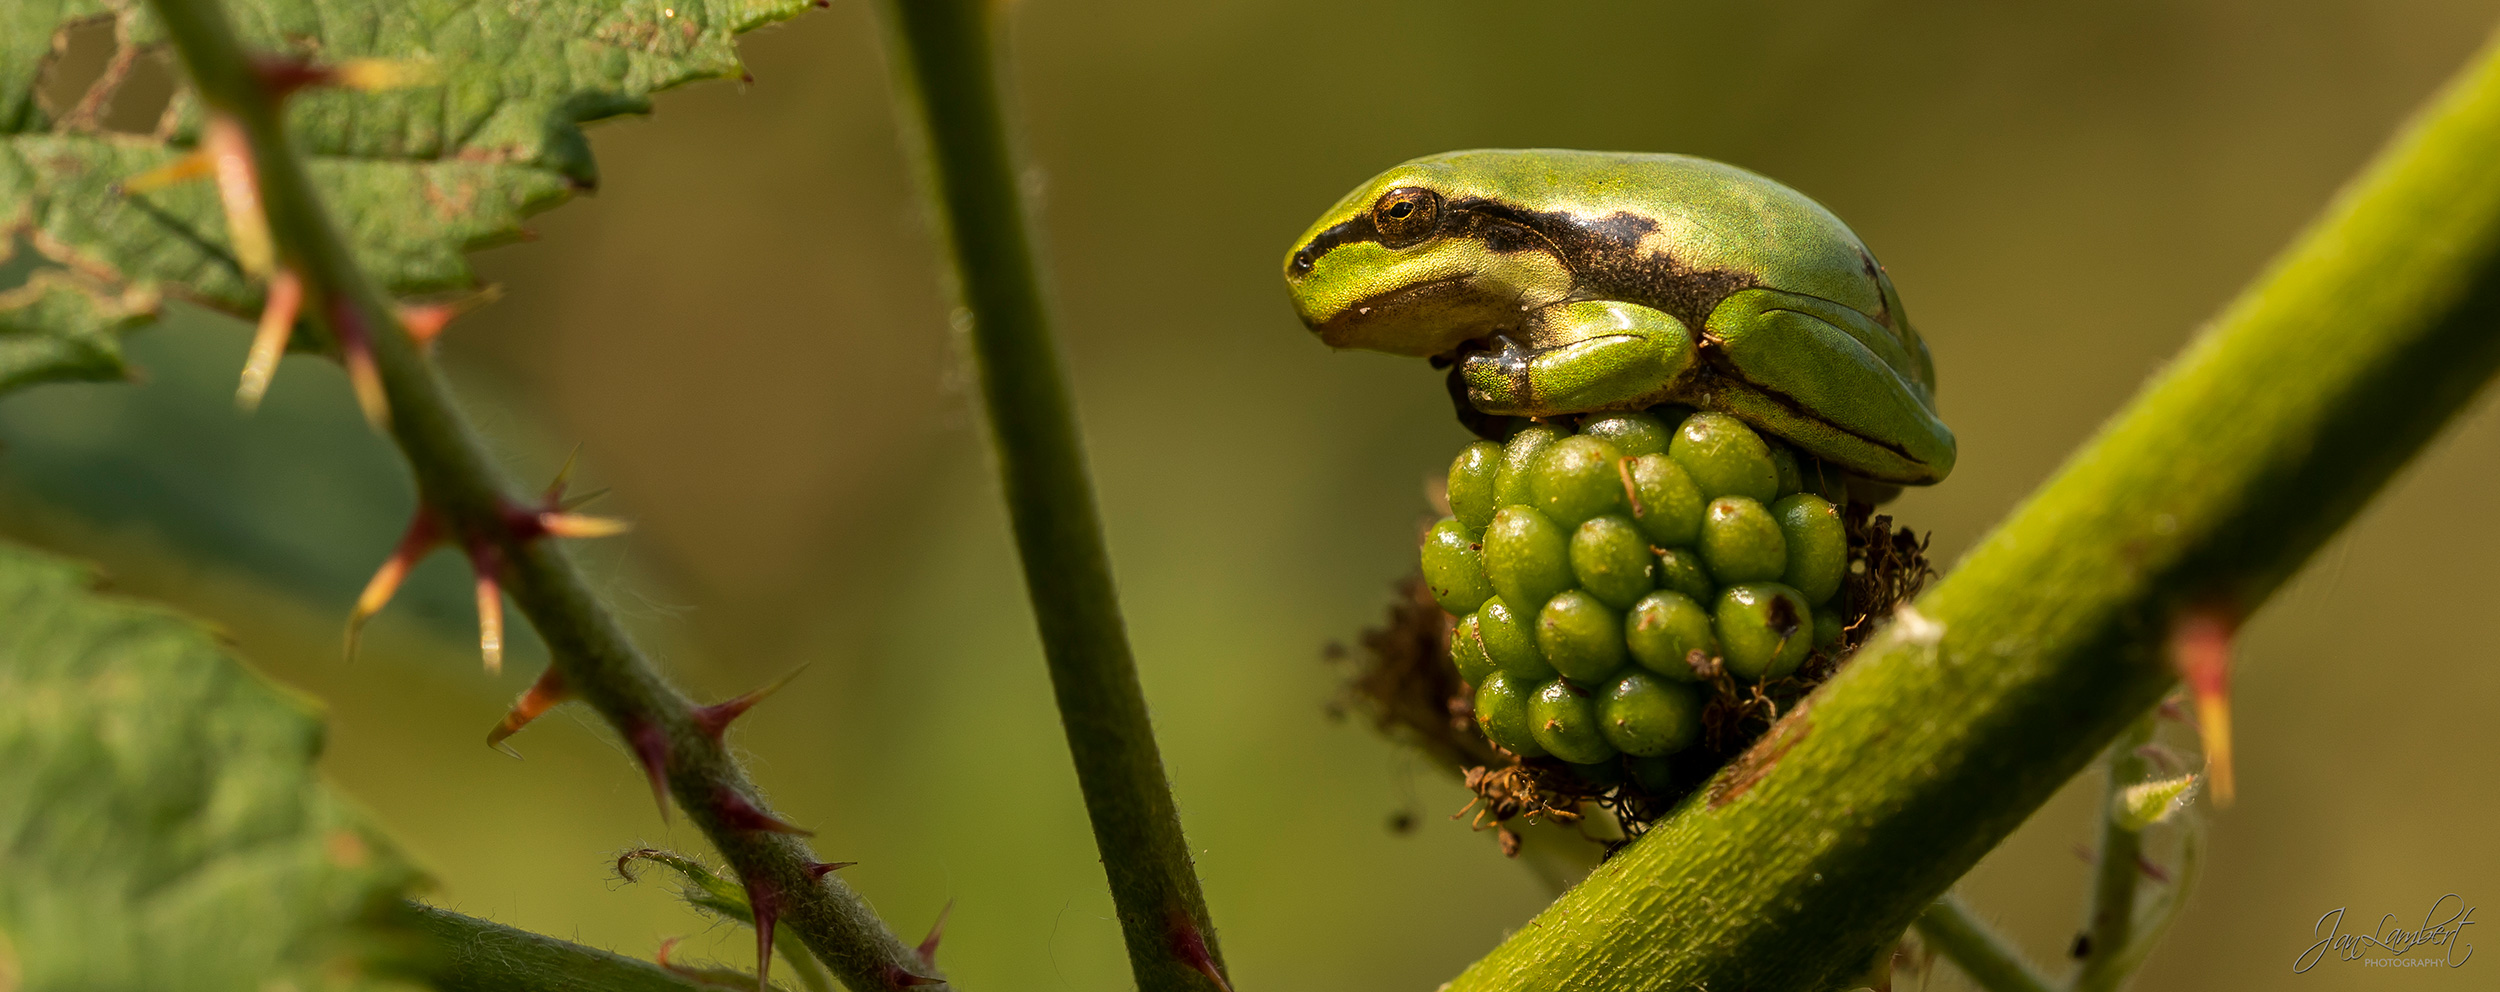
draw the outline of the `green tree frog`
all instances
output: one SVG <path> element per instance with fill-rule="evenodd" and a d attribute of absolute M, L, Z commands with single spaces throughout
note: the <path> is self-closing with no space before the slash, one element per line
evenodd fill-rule
<path fill-rule="evenodd" d="M 1404 163 L 1366 182 L 1321 216 L 1289 253 L 1284 271 L 1298 314 L 1325 343 L 1452 363 L 1452 391 L 1481 414 L 1541 417 L 1679 403 L 1729 413 L 1869 480 L 1924 485 L 1943 480 L 1955 462 L 1956 440 L 1933 410 L 1933 362 L 1884 270 L 1846 225 L 1808 197 L 1756 173 L 1686 155 L 1539 150 L 1454 151 Z"/>

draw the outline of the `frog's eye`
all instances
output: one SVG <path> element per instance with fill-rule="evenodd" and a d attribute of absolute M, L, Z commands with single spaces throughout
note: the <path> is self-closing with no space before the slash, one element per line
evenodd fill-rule
<path fill-rule="evenodd" d="M 1439 226 L 1441 215 L 1441 198 L 1431 190 L 1415 187 L 1404 187 L 1391 190 L 1382 196 L 1373 209 L 1373 221 L 1384 247 L 1401 248 L 1417 243 L 1432 234 Z"/>

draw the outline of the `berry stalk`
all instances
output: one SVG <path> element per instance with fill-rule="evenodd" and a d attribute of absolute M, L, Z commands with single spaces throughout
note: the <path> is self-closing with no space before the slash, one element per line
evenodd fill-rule
<path fill-rule="evenodd" d="M 888 0 L 882 5 L 899 87 L 910 110 L 904 127 L 918 139 L 922 178 L 954 265 L 959 324 L 968 336 L 1022 565 L 1067 739 L 1139 989 L 1146 991 L 1228 989 L 1214 931 L 1162 764 L 1122 618 L 1067 378 L 1051 332 L 1041 275 L 1009 138 L 993 43 L 1005 5 L 979 0 Z"/>
<path fill-rule="evenodd" d="M 2244 618 L 2258 607 L 2486 385 L 2500 359 L 2500 117 L 2500 48 L 2487 48 L 2182 355 L 1954 570 L 1864 646 L 1847 666 L 1692 799 L 1449 985 L 1448 991 L 1807 987 L 1836 975 L 1897 934 L 2176 682 L 2162 644 L 2180 613 L 2199 609 Z"/>
<path fill-rule="evenodd" d="M 489 578 L 509 592 L 550 648 L 554 666 L 541 683 L 596 707 L 725 857 L 760 903 L 777 908 L 779 926 L 795 934 L 854 990 L 903 988 L 933 969 L 884 926 L 861 897 L 838 879 L 811 875 L 816 858 L 792 830 L 760 809 L 760 792 L 703 719 L 701 708 L 668 682 L 625 633 L 546 529 L 515 523 L 533 521 L 455 402 L 441 376 L 352 255 L 325 211 L 283 128 L 282 103 L 287 92 L 312 78 L 304 65 L 246 54 L 216 0 L 151 0 L 211 120 L 242 133 L 278 268 L 300 278 L 304 314 L 326 331 L 362 384 L 368 411 L 400 447 L 420 488 L 420 498 L 453 543 L 494 564 Z"/>

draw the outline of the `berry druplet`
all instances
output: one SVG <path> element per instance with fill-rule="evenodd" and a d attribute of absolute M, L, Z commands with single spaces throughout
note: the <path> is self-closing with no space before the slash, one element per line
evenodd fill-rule
<path fill-rule="evenodd" d="M 1558 680 L 1541 686 L 1529 702 L 1530 729 L 1536 743 L 1554 756 L 1576 764 L 1594 764 L 1615 757 L 1616 749 L 1604 738 L 1593 702 L 1583 691 L 1563 681 Z"/>
<path fill-rule="evenodd" d="M 1755 499 L 1739 496 L 1724 496 L 1714 499 L 1706 509 L 1698 549 L 1711 575 L 1722 584 L 1776 580 L 1786 572 L 1789 557 L 1782 529 L 1767 508 Z M 1499 587 L 1498 572 L 1494 582 Z"/>
<path fill-rule="evenodd" d="M 1627 615 L 1623 634 L 1630 657 L 1642 667 L 1665 678 L 1683 682 L 1697 682 L 1701 678 L 1693 663 L 1720 655 L 1720 647 L 1710 613 L 1695 600 L 1679 592 L 1661 590 L 1644 597 Z"/>
<path fill-rule="evenodd" d="M 1614 445 L 1624 457 L 1666 453 L 1672 437 L 1672 430 L 1656 416 L 1643 412 L 1594 415 L 1580 425 L 1580 435 L 1602 439 Z"/>
<path fill-rule="evenodd" d="M 1501 464 L 1503 447 L 1493 442 L 1480 440 L 1465 446 L 1451 464 L 1447 478 L 1446 497 L 1452 513 L 1468 530 L 1471 535 L 1478 535 L 1490 521 L 1499 504 L 1495 500 L 1495 485 Z"/>
<path fill-rule="evenodd" d="M 1450 657 L 1463 682 L 1471 686 L 1481 684 L 1485 677 L 1496 670 L 1480 636 L 1480 617 L 1471 613 L 1459 621 L 1453 630 L 1450 639 Z"/>
<path fill-rule="evenodd" d="M 1552 425 L 1531 423 L 1518 429 L 1503 448 L 1495 479 L 1494 502 L 1496 509 L 1511 505 L 1532 503 L 1529 480 L 1531 470 L 1545 450 L 1570 435 L 1562 429 Z"/>
<path fill-rule="evenodd" d="M 1633 458 L 1618 471 L 1630 477 L 1632 513 L 1654 545 L 1666 547 L 1689 546 L 1697 539 L 1706 501 L 1700 489 L 1686 472 L 1669 457 L 1652 453 Z"/>
<path fill-rule="evenodd" d="M 1486 573 L 1480 546 L 1468 535 L 1461 521 L 1454 518 L 1442 518 L 1428 531 L 1421 552 L 1422 572 L 1435 599 L 1444 610 L 1454 615 L 1470 614 L 1493 595 L 1494 589 Z"/>
<path fill-rule="evenodd" d="M 1744 496 L 1766 504 L 1778 496 L 1779 474 L 1768 444 L 1748 426 L 1730 415 L 1705 411 L 1687 418 L 1676 432 L 1667 454 L 1690 475 L 1706 497 Z"/>
<path fill-rule="evenodd" d="M 1845 624 L 1837 609 L 1822 608 L 1814 610 L 1814 633 L 1815 647 L 1828 649 L 1837 647 L 1841 643 L 1845 630 Z"/>
<path fill-rule="evenodd" d="M 1780 499 L 1770 509 L 1782 532 L 1788 559 L 1780 581 L 1794 588 L 1811 603 L 1824 603 L 1838 591 L 1847 567 L 1847 536 L 1837 508 L 1817 495 L 1800 493 Z"/>
<path fill-rule="evenodd" d="M 1772 581 L 1734 585 L 1721 592 L 1714 616 L 1714 628 L 1720 642 L 1725 665 L 1731 674 L 1748 681 L 1761 681 L 1789 675 L 1809 652 L 1814 635 L 1814 619 L 1803 597 L 1792 588 Z"/>
<path fill-rule="evenodd" d="M 1497 672 L 1488 676 L 1478 687 L 1474 699 L 1475 718 L 1487 739 L 1496 745 L 1523 757 L 1539 757 L 1546 752 L 1534 735 L 1533 688 L 1537 683 L 1518 681 L 1507 674 Z"/>
<path fill-rule="evenodd" d="M 1540 511 L 1525 505 L 1508 505 L 1498 511 L 1486 529 L 1483 544 L 1484 567 L 1493 588 L 1513 608 L 1532 612 L 1554 595 L 1574 585 L 1568 554 L 1568 533 Z"/>
<path fill-rule="evenodd" d="M 1493 667 L 1524 684 L 1540 683 L 1556 677 L 1555 670 L 1547 662 L 1537 644 L 1533 617 L 1519 615 L 1499 596 L 1487 601 L 1477 613 L 1478 636 Z"/>
<path fill-rule="evenodd" d="M 1658 587 L 1682 593 L 1699 604 L 1715 600 L 1717 583 L 1697 552 L 1688 548 L 1657 548 L 1656 552 L 1659 563 Z"/>
<path fill-rule="evenodd" d="M 1625 653 L 1621 616 L 1585 591 L 1575 589 L 1559 594 L 1547 602 L 1539 613 L 1536 629 L 1537 644 L 1549 664 L 1567 678 L 1586 685 L 1594 685 L 1623 665 Z"/>
<path fill-rule="evenodd" d="M 1611 444 L 1599 438 L 1582 435 L 1568 438 L 1554 444 L 1541 454 L 1529 474 L 1532 504 L 1560 525 L 1568 527 L 1599 515 L 1617 512 L 1623 507 L 1626 495 L 1617 464 L 1623 455 Z"/>
<path fill-rule="evenodd" d="M 1644 671 L 1632 670 L 1610 684 L 1600 698 L 1599 715 L 1602 732 L 1609 744 L 1628 754 L 1645 757 L 1669 754 L 1691 745 L 1700 736 L 1703 698 L 1694 686 L 1665 680 Z"/>
<path fill-rule="evenodd" d="M 1615 609 L 1627 609 L 1656 585 L 1657 560 L 1644 533 L 1631 518 L 1619 514 L 1593 518 L 1581 524 L 1573 534 L 1569 549 L 1570 564 L 1580 587 Z"/>
<path fill-rule="evenodd" d="M 1782 498 L 1803 491 L 1805 487 L 1799 456 L 1786 445 L 1775 441 L 1769 441 L 1768 446 L 1777 476 L 1777 495 Z"/>

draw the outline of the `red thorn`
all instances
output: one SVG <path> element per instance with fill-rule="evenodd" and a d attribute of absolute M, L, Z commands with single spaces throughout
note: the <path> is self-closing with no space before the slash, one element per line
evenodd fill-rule
<path fill-rule="evenodd" d="M 935 958 L 953 903 L 951 899 L 942 909 L 928 933 L 917 947 L 917 952 L 923 962 L 933 968 L 935 967 Z"/>
<path fill-rule="evenodd" d="M 715 803 L 719 817 L 724 823 L 736 829 L 773 832 L 813 837 L 814 831 L 790 824 L 763 811 L 746 798 L 726 786 L 721 786 L 715 790 Z"/>
<path fill-rule="evenodd" d="M 371 330 L 355 306 L 343 297 L 334 297 L 329 302 L 331 325 L 352 389 L 369 424 L 377 431 L 388 432 L 390 420 L 388 398 L 373 356 Z"/>
<path fill-rule="evenodd" d="M 692 974 L 694 970 L 673 964 L 670 960 L 670 955 L 677 944 L 681 942 L 681 937 L 664 938 L 655 954 L 655 962 L 664 969 L 678 974 Z"/>
<path fill-rule="evenodd" d="M 1185 911 L 1175 908 L 1167 916 L 1167 937 L 1170 951 L 1184 963 L 1208 978 L 1223 992 L 1231 992 L 1229 984 L 1213 960 L 1212 953 L 1200 928 Z"/>
<path fill-rule="evenodd" d="M 500 297 L 500 288 L 492 285 L 456 299 L 404 304 L 395 307 L 395 315 L 402 327 L 421 348 L 431 348 L 450 322 Z"/>
<path fill-rule="evenodd" d="M 627 734 L 628 742 L 640 763 L 644 766 L 660 815 L 665 823 L 670 819 L 665 780 L 669 756 L 669 747 L 665 730 L 652 721 L 637 719 Z"/>
<path fill-rule="evenodd" d="M 2216 807 L 2229 807 L 2235 796 L 2231 746 L 2229 673 L 2236 619 L 2213 605 L 2187 608 L 2173 620 L 2169 641 L 2171 659 L 2195 701 L 2198 728 L 2207 760 L 2207 771 Z"/>
<path fill-rule="evenodd" d="M 238 406 L 248 412 L 256 409 L 267 392 L 279 362 L 282 358 L 299 314 L 304 294 L 303 280 L 292 267 L 281 266 L 272 273 L 262 313 L 241 374 L 236 396 Z"/>
<path fill-rule="evenodd" d="M 694 710 L 692 718 L 698 728 L 716 741 L 720 739 L 729 724 L 765 698 L 780 690 L 805 670 L 806 666 L 802 665 L 773 682 L 736 697 Z"/>
<path fill-rule="evenodd" d="M 905 988 L 941 984 L 943 979 L 919 975 L 911 972 L 897 965 L 889 963 L 885 967 L 885 980 L 890 987 Z"/>
<path fill-rule="evenodd" d="M 560 671 L 551 664 L 533 685 L 519 697 L 505 717 L 487 736 L 487 744 L 517 758 L 520 754 L 503 742 L 552 707 L 570 698 L 572 694 Z"/>
<path fill-rule="evenodd" d="M 336 77 L 331 69 L 301 58 L 281 55 L 264 55 L 251 59 L 252 72 L 273 97 L 282 98 L 306 87 L 331 83 Z"/>
<path fill-rule="evenodd" d="M 812 879 L 820 879 L 825 875 L 837 870 L 859 864 L 854 861 L 845 861 L 841 862 L 821 862 L 808 864 L 806 868 Z"/>
<path fill-rule="evenodd" d="M 502 560 L 500 550 L 490 544 L 473 544 L 469 554 L 476 576 L 476 602 L 479 618 L 480 648 L 486 670 L 491 674 L 499 674 L 502 666 L 504 639 L 503 604 L 499 581 Z"/>
<path fill-rule="evenodd" d="M 757 937 L 757 992 L 767 992 L 769 986 L 767 981 L 773 948 L 774 930 L 779 908 L 779 891 L 760 875 L 748 875 L 744 883 Z"/>
<path fill-rule="evenodd" d="M 344 656 L 351 661 L 357 652 L 362 626 L 385 607 L 412 568 L 442 540 L 439 522 L 429 508 L 420 505 L 393 551 L 368 582 L 351 612 L 345 636 Z"/>
<path fill-rule="evenodd" d="M 563 538 L 594 538 L 612 536 L 631 530 L 631 524 L 620 519 L 557 511 L 542 511 L 534 517 L 536 533 Z"/>

